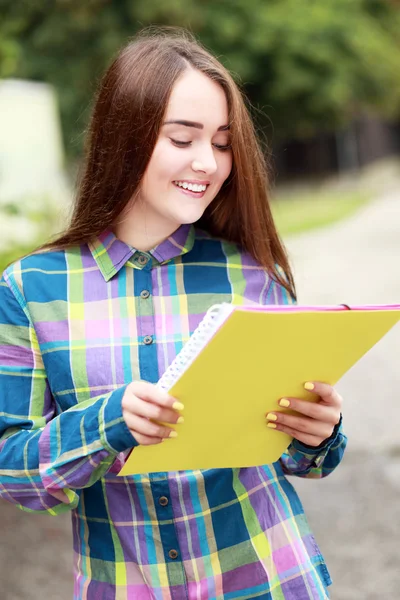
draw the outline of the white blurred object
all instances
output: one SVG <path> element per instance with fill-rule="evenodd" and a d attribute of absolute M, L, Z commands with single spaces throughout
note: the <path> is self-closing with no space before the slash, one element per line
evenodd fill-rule
<path fill-rule="evenodd" d="M 9 79 L 0 82 L 0 204 L 9 203 L 24 197 L 32 197 L 49 196 L 63 202 L 68 198 L 68 188 L 63 172 L 63 149 L 57 103 L 52 87 L 46 84 L 21 80 Z"/>
<path fill-rule="evenodd" d="M 16 243 L 29 244 L 40 236 L 40 226 L 53 213 L 59 222 L 65 216 L 71 195 L 63 169 L 64 155 L 59 114 L 55 92 L 49 84 L 13 79 L 0 81 L 0 249 Z M 31 217 L 35 214 L 43 215 L 43 219 L 36 220 Z"/>

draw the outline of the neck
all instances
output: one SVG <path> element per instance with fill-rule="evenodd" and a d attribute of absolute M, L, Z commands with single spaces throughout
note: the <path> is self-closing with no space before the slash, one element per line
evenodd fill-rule
<path fill-rule="evenodd" d="M 147 208 L 137 202 L 130 207 L 121 215 L 120 220 L 115 223 L 113 230 L 117 238 L 130 245 L 140 251 L 147 252 L 158 245 L 173 234 L 179 228 L 179 224 L 164 220 L 158 214 L 154 214 Z"/>

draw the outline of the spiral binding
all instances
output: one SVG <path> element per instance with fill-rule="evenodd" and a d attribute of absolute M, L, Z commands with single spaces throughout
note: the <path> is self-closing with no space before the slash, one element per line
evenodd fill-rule
<path fill-rule="evenodd" d="M 170 390 L 179 378 L 192 363 L 194 360 L 207 344 L 213 335 L 233 310 L 232 305 L 225 303 L 212 305 L 190 338 L 157 383 L 157 387 L 166 391 Z"/>

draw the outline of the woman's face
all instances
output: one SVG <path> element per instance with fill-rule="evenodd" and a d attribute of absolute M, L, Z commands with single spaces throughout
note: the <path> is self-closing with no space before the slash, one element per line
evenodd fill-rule
<path fill-rule="evenodd" d="M 139 197 L 139 203 L 145 211 L 147 224 L 157 221 L 158 229 L 165 226 L 169 230 L 168 235 L 182 224 L 193 223 L 197 221 L 214 198 L 229 175 L 232 167 L 227 101 L 223 89 L 216 83 L 201 73 L 188 68 L 174 85 L 159 136 L 150 161 L 144 176 Z"/>

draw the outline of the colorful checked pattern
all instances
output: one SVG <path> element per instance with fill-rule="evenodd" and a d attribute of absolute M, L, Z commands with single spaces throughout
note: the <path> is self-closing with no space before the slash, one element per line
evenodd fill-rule
<path fill-rule="evenodd" d="M 57 514 L 71 510 L 74 541 L 75 599 L 102 600 L 180 600 L 243 599 L 299 600 L 328 598 L 329 574 L 306 521 L 300 501 L 285 476 L 326 477 L 340 462 L 347 441 L 339 426 L 323 447 L 310 449 L 295 441 L 277 463 L 252 468 L 175 472 L 120 478 L 116 477 L 130 449 L 137 445 L 122 417 L 121 401 L 126 385 L 133 380 L 156 382 L 183 346 L 210 306 L 218 301 L 239 304 L 289 304 L 288 294 L 235 245 L 212 238 L 191 226 L 183 226 L 151 252 L 139 252 L 106 232 L 90 246 L 30 255 L 6 269 L 0 284 L 0 496 L 25 510 Z"/>

